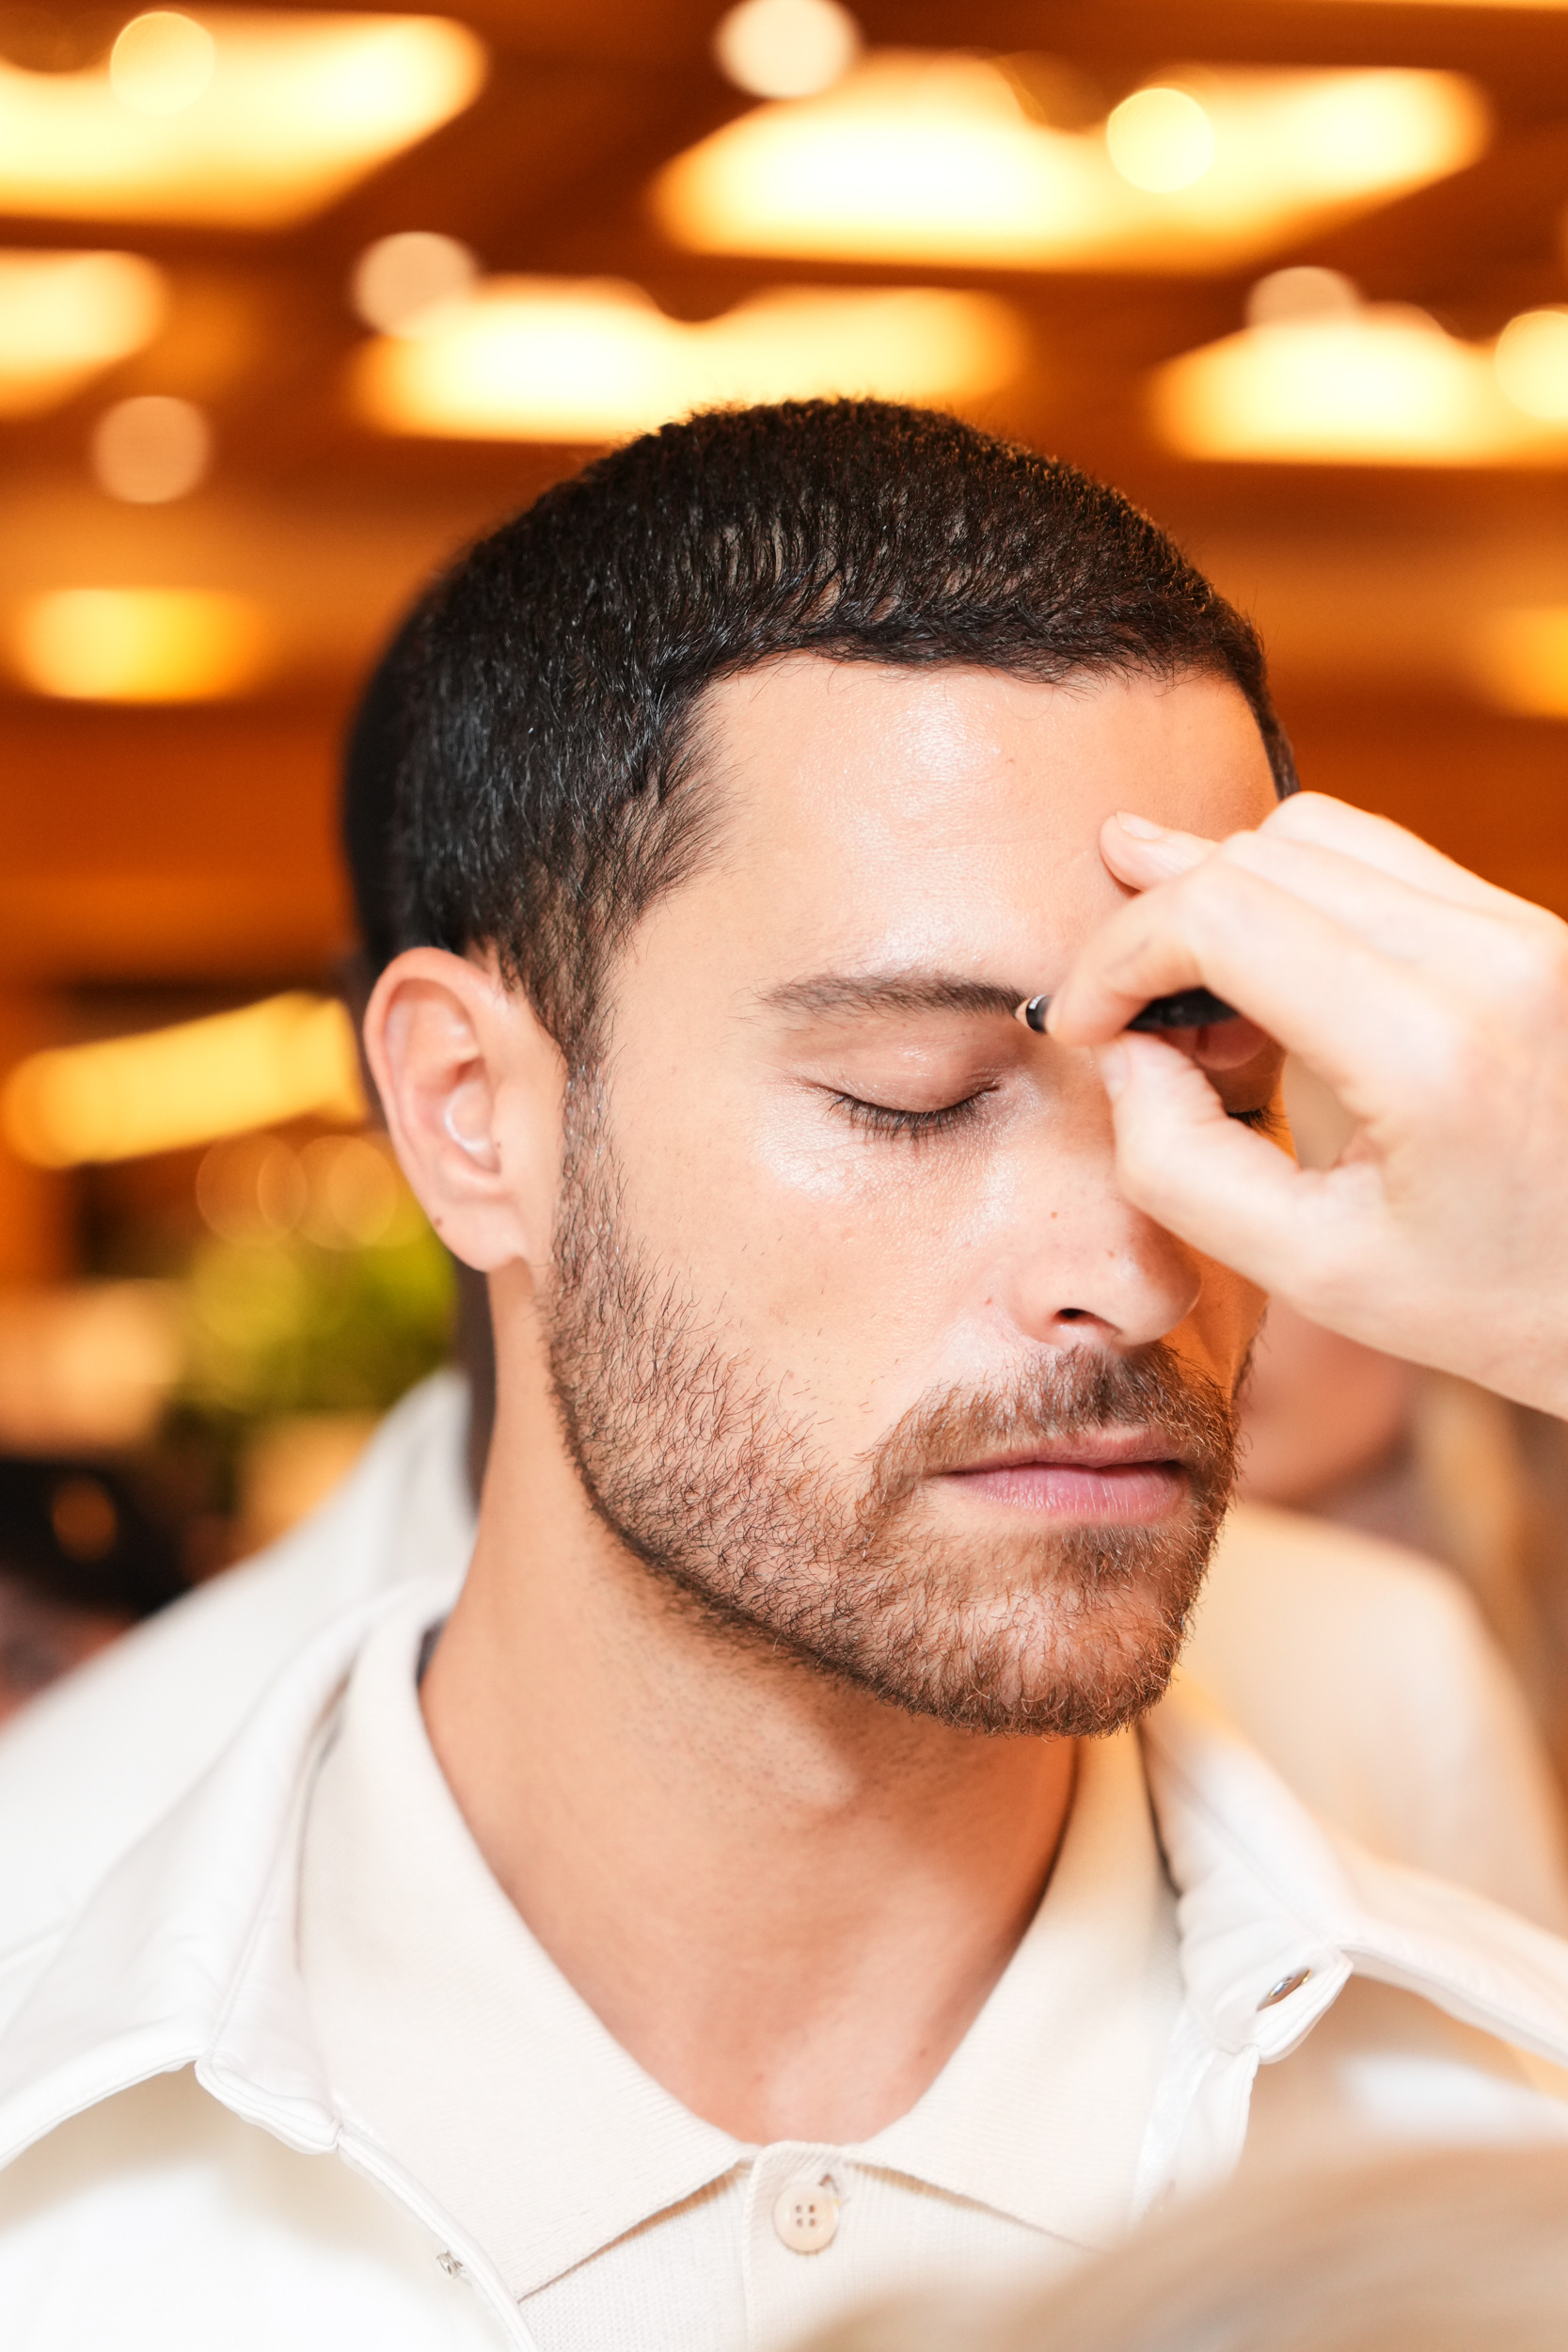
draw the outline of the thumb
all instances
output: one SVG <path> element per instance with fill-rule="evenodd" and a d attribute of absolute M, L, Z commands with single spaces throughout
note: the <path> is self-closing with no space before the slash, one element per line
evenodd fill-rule
<path fill-rule="evenodd" d="M 1200 1068 L 1178 1049 L 1153 1036 L 1125 1033 L 1096 1053 L 1113 1109 L 1118 1178 L 1125 1197 L 1168 1231 L 1268 1290 L 1290 1293 L 1297 1285 L 1321 1180 L 1299 1168 L 1285 1152 L 1228 1114 Z"/>

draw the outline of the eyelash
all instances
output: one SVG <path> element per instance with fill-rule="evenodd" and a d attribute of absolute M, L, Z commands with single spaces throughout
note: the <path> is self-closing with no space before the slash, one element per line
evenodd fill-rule
<path fill-rule="evenodd" d="M 852 1125 L 878 1136 L 899 1136 L 915 1142 L 968 1122 L 978 1104 L 994 1089 L 987 1087 L 958 1102 L 927 1111 L 912 1111 L 869 1102 L 845 1093 L 836 1093 L 831 1098 L 835 1107 L 843 1111 Z"/>
<path fill-rule="evenodd" d="M 1253 1109 L 1228 1112 L 1227 1116 L 1273 1139 L 1277 1140 L 1282 1137 L 1283 1130 L 1282 1122 L 1272 1105 L 1265 1104 Z"/>
<path fill-rule="evenodd" d="M 987 1087 L 952 1104 L 927 1111 L 913 1111 L 874 1103 L 844 1093 L 836 1093 L 831 1098 L 835 1107 L 843 1111 L 852 1124 L 870 1134 L 919 1141 L 968 1122 L 979 1103 L 994 1089 Z M 1228 1117 L 1271 1138 L 1278 1138 L 1282 1125 L 1272 1105 L 1266 1104 L 1250 1109 L 1227 1112 Z"/>

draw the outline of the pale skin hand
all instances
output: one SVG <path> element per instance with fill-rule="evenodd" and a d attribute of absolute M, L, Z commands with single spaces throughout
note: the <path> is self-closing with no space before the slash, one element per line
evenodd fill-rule
<path fill-rule="evenodd" d="M 1256 829 L 1215 842 L 1117 817 L 1104 824 L 1101 849 L 1111 873 L 1140 895 L 1113 914 L 1084 946 L 1051 1005 L 1050 1033 L 1063 1044 L 1096 1047 L 1114 1106 L 1119 1179 L 1127 1197 L 1164 1226 L 1330 1328 L 1381 1349 L 1470 1378 L 1521 1402 L 1568 1416 L 1568 927 L 1544 911 L 1488 885 L 1397 826 L 1319 795 L 1286 801 Z M 1152 1036 L 1118 1034 L 1130 1014 L 1151 996 L 1201 982 L 1243 1011 L 1330 1083 L 1357 1124 L 1333 1168 L 1305 1170 L 1228 1118 L 1193 1059 Z"/>

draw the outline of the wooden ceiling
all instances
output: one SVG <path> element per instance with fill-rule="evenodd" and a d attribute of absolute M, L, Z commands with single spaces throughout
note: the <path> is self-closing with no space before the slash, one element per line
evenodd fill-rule
<path fill-rule="evenodd" d="M 709 61 L 715 0 L 479 0 L 453 8 L 491 46 L 490 81 L 470 111 L 303 228 L 261 234 L 0 218 L 0 245 L 132 247 L 158 260 L 174 283 L 173 315 L 159 342 L 49 416 L 0 427 L 0 601 L 42 586 L 119 581 L 229 587 L 260 597 L 278 615 L 287 656 L 265 694 L 195 710 L 71 706 L 0 689 L 0 978 L 13 995 L 113 984 L 247 987 L 325 974 L 347 929 L 332 839 L 337 745 L 359 676 L 425 573 L 469 535 L 580 461 L 581 451 L 385 439 L 353 421 L 341 393 L 345 360 L 362 335 L 345 293 L 355 257 L 376 236 L 416 227 L 463 238 L 491 269 L 636 278 L 673 315 L 707 317 L 766 281 L 987 283 L 1005 293 L 1028 322 L 1035 364 L 984 420 L 1091 467 L 1150 506 L 1264 627 L 1307 781 L 1399 816 L 1501 881 L 1568 911 L 1568 833 L 1562 817 L 1564 727 L 1494 711 L 1472 682 L 1464 651 L 1478 612 L 1500 602 L 1568 602 L 1568 471 L 1195 465 L 1164 454 L 1143 422 L 1142 384 L 1149 366 L 1240 325 L 1247 280 L 847 270 L 693 258 L 660 240 L 643 200 L 657 166 L 748 104 Z M 1369 296 L 1420 303 L 1457 334 L 1489 336 L 1520 309 L 1568 300 L 1568 8 L 1403 5 L 1402 0 L 868 0 L 856 10 L 870 43 L 1051 53 L 1072 61 L 1109 102 L 1177 63 L 1422 64 L 1464 71 L 1487 91 L 1497 130 L 1483 160 L 1461 174 L 1273 260 L 1319 262 L 1350 274 Z M 182 394 L 209 410 L 219 453 L 202 489 L 166 508 L 119 505 L 94 487 L 86 458 L 91 422 L 109 402 L 144 390 Z"/>

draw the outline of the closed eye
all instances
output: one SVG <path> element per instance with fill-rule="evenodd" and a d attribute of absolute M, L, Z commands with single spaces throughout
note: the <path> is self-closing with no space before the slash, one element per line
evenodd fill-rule
<path fill-rule="evenodd" d="M 989 1085 L 958 1101 L 927 1110 L 914 1110 L 870 1102 L 840 1091 L 831 1095 L 832 1104 L 863 1133 L 919 1140 L 968 1123 L 985 1096 L 996 1090 Z"/>

